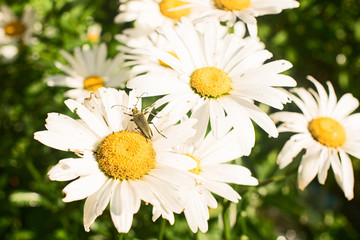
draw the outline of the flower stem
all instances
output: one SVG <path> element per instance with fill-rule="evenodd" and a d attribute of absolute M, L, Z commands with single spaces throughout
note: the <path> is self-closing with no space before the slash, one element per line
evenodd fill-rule
<path fill-rule="evenodd" d="M 166 226 L 166 220 L 162 218 L 162 219 L 159 232 L 158 236 L 158 240 L 163 240 L 164 235 Z"/>
<path fill-rule="evenodd" d="M 225 202 L 224 200 L 223 205 L 223 207 L 222 216 L 224 228 L 223 233 L 223 239 L 228 240 L 232 239 L 231 238 L 231 231 L 229 215 L 229 209 L 230 203 L 229 201 Z"/>
<path fill-rule="evenodd" d="M 264 186 L 273 182 L 277 182 L 281 181 L 287 177 L 288 176 L 292 174 L 297 171 L 298 167 L 294 167 L 286 171 L 282 174 L 276 175 L 270 178 L 259 181 L 259 183 L 256 187 Z M 248 188 L 238 193 L 241 195 L 242 195 L 250 190 Z"/>

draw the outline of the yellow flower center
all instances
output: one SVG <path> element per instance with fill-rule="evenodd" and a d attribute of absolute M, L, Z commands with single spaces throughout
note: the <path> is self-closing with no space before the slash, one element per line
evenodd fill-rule
<path fill-rule="evenodd" d="M 97 91 L 100 87 L 104 87 L 104 82 L 103 78 L 102 78 L 98 76 L 90 76 L 85 79 L 83 84 L 85 89 L 89 91 Z"/>
<path fill-rule="evenodd" d="M 214 98 L 218 98 L 227 94 L 228 94 L 231 89 L 231 78 L 223 71 L 215 67 L 203 67 L 194 71 L 191 77 L 190 82 L 191 87 L 195 92 L 203 97 Z"/>
<path fill-rule="evenodd" d="M 214 0 L 214 3 L 217 8 L 222 10 L 229 11 L 237 11 L 242 10 L 247 8 L 251 5 L 251 1 L 249 0 Z"/>
<path fill-rule="evenodd" d="M 308 129 L 314 139 L 324 145 L 328 147 L 339 147 L 343 145 L 345 143 L 346 139 L 346 134 L 345 130 L 341 124 L 337 121 L 331 118 L 327 117 L 321 117 L 314 119 L 309 123 L 308 128 Z"/>
<path fill-rule="evenodd" d="M 121 131 L 110 134 L 101 141 L 97 150 L 97 159 L 100 169 L 109 177 L 120 180 L 133 180 L 140 179 L 156 166 L 156 155 L 152 143 L 139 133 L 131 131 Z"/>
<path fill-rule="evenodd" d="M 165 67 L 171 68 L 168 64 L 160 60 L 158 60 L 160 64 L 161 65 Z M 177 58 L 178 58 L 175 52 L 173 52 L 169 51 L 168 53 Z"/>
<path fill-rule="evenodd" d="M 18 21 L 14 21 L 7 24 L 4 29 L 5 30 L 5 34 L 11 37 L 18 37 L 24 33 L 25 31 L 25 26 L 22 22 Z"/>
<path fill-rule="evenodd" d="M 97 33 L 88 33 L 87 36 L 89 41 L 92 42 L 98 42 L 100 38 L 100 35 Z"/>
<path fill-rule="evenodd" d="M 186 8 L 174 11 L 171 10 L 171 9 L 182 6 L 187 4 L 189 3 L 178 0 L 163 0 L 159 3 L 160 11 L 163 15 L 176 21 L 181 19 L 181 17 L 186 16 L 190 14 L 190 8 Z"/>
<path fill-rule="evenodd" d="M 190 157 L 196 161 L 197 162 L 197 166 L 193 169 L 189 170 L 189 172 L 199 175 L 201 171 L 200 162 L 198 159 L 193 156 L 189 154 L 185 154 L 185 155 Z"/>

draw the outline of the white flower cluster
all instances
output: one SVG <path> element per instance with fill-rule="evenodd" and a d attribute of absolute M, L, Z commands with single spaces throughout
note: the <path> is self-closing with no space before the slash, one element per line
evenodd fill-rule
<path fill-rule="evenodd" d="M 246 167 L 236 164 L 234 160 L 250 154 L 255 144 L 253 121 L 272 137 L 277 137 L 279 132 L 291 131 L 296 133 L 285 145 L 277 158 L 281 168 L 287 166 L 302 149 L 307 149 L 299 168 L 298 176 L 299 188 L 304 189 L 317 174 L 320 184 L 324 183 L 331 164 L 337 181 L 348 199 L 352 199 L 354 180 L 351 162 L 348 153 L 360 159 L 359 114 L 350 115 L 360 104 L 351 94 L 346 94 L 337 102 L 332 85 L 328 83 L 329 95 L 316 80 L 310 78 L 318 91 L 293 88 L 293 95 L 282 87 L 296 87 L 296 80 L 282 73 L 293 66 L 286 60 L 268 60 L 273 56 L 257 38 L 256 16 L 279 13 L 284 9 L 299 7 L 299 3 L 293 0 L 128 0 L 120 0 L 120 14 L 115 18 L 116 23 L 133 22 L 133 28 L 127 29 L 116 37 L 122 44 L 115 59 L 107 59 L 107 48 L 104 44 L 74 49 L 74 55 L 61 51 L 69 66 L 56 61 L 56 66 L 66 74 L 50 76 L 45 81 L 51 86 L 66 86 L 72 88 L 65 95 L 71 99 L 65 101 L 66 106 L 78 115 L 80 119 L 74 119 L 58 113 L 50 113 L 46 121 L 46 131 L 35 132 L 35 139 L 50 147 L 75 153 L 78 157 L 63 159 L 48 172 L 49 178 L 55 181 L 73 181 L 62 190 L 66 195 L 63 201 L 68 202 L 86 198 L 84 210 L 84 225 L 86 232 L 110 202 L 110 211 L 113 222 L 119 232 L 128 232 L 132 224 L 133 216 L 139 209 L 142 201 L 153 205 L 153 220 L 162 217 L 174 224 L 174 213 L 184 213 L 190 229 L 194 232 L 208 230 L 209 208 L 217 208 L 217 201 L 213 194 L 235 203 L 242 197 L 229 184 L 256 186 L 258 181 Z M 259 103 L 281 110 L 291 99 L 303 113 L 278 112 L 270 116 L 259 107 Z M 148 109 L 141 108 L 142 97 L 151 97 L 159 99 Z M 153 117 L 149 117 L 153 109 L 162 109 Z M 277 129 L 276 122 L 282 122 Z"/>

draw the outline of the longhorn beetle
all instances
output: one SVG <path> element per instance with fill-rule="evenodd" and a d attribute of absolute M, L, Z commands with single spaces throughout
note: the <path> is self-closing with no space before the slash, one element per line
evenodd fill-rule
<path fill-rule="evenodd" d="M 136 106 L 144 93 L 138 98 L 138 99 L 136 104 L 135 104 L 134 108 L 131 108 L 132 114 L 127 113 L 123 113 L 132 117 L 131 121 L 133 121 L 136 125 L 138 129 L 142 134 L 145 138 L 151 140 L 151 139 L 153 136 L 153 134 L 149 124 L 153 124 L 153 125 L 159 134 L 166 138 L 156 127 L 152 122 L 148 122 L 145 116 L 147 108 L 142 111 L 136 108 Z M 149 113 L 156 117 L 155 115 L 150 112 Z"/>

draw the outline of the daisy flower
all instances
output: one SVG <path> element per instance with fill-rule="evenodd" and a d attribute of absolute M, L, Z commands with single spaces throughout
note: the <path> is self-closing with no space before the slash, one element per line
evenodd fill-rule
<path fill-rule="evenodd" d="M 55 63 L 56 67 L 66 73 L 66 75 L 60 74 L 47 77 L 45 80 L 49 86 L 63 86 L 73 88 L 65 93 L 66 96 L 74 99 L 81 100 L 89 96 L 89 92 L 96 91 L 101 87 L 121 87 L 124 83 L 124 82 L 130 78 L 128 71 L 121 67 L 123 60 L 119 54 L 113 59 L 107 59 L 107 46 L 103 43 L 92 48 L 87 45 L 84 45 L 81 50 L 78 46 L 74 51 L 74 57 L 65 51 L 61 51 L 62 56 L 69 62 L 70 66 L 65 65 L 59 62 Z"/>
<path fill-rule="evenodd" d="M 101 35 L 102 28 L 101 25 L 96 23 L 89 26 L 87 30 L 87 37 L 88 41 L 94 43 L 98 43 L 100 39 Z"/>
<path fill-rule="evenodd" d="M 25 8 L 23 13 L 21 19 L 20 19 L 13 13 L 9 7 L 5 5 L 1 5 L 0 8 L 0 57 L 3 63 L 7 63 L 11 62 L 16 59 L 19 51 L 18 44 L 21 43 L 27 45 L 31 44 L 33 41 L 32 33 L 33 35 L 33 28 L 35 17 L 35 11 L 29 7 Z"/>
<path fill-rule="evenodd" d="M 279 154 L 277 160 L 280 168 L 284 168 L 299 154 L 302 149 L 307 150 L 303 156 L 298 171 L 298 186 L 302 191 L 317 175 L 319 183 L 324 184 L 326 179 L 329 168 L 332 167 L 337 182 L 344 192 L 345 196 L 349 200 L 353 198 L 354 179 L 352 165 L 349 154 L 354 156 L 360 159 L 360 139 L 359 135 L 360 127 L 360 113 L 350 115 L 359 105 L 359 101 L 350 94 L 346 94 L 337 101 L 333 86 L 330 82 L 327 82 L 329 93 L 328 95 L 323 86 L 311 76 L 307 78 L 317 87 L 315 92 L 312 88 L 308 91 L 302 88 L 296 88 L 292 91 L 298 95 L 291 98 L 303 113 L 287 112 L 280 112 L 272 114 L 271 117 L 275 122 L 283 122 L 278 128 L 279 132 L 296 132 L 285 145 Z"/>
<path fill-rule="evenodd" d="M 147 138 L 139 132 L 125 109 L 135 107 L 141 110 L 141 103 L 131 91 L 129 96 L 124 92 L 109 88 L 99 88 L 99 98 L 93 93 L 83 104 L 71 99 L 66 100 L 65 104 L 81 118 L 79 120 L 75 120 L 65 115 L 54 113 L 49 114 L 46 123 L 47 130 L 34 133 L 34 138 L 47 146 L 60 150 L 74 152 L 79 158 L 67 158 L 62 160 L 49 171 L 49 179 L 57 181 L 72 181 L 62 190 L 66 195 L 63 201 L 70 202 L 86 198 L 84 209 L 83 221 L 85 230 L 89 232 L 90 226 L 103 211 L 110 201 L 110 211 L 113 223 L 119 232 L 128 232 L 132 224 L 133 216 L 139 210 L 141 200 L 154 206 L 159 213 L 173 224 L 174 220 L 173 214 L 182 212 L 184 205 L 178 192 L 179 186 L 192 186 L 194 179 L 188 172 L 183 170 L 196 167 L 196 163 L 190 157 L 175 153 L 172 148 L 184 142 L 194 135 L 195 131 L 192 127 L 195 120 L 190 120 L 175 126 L 164 124 L 156 125 L 163 135 L 153 130 L 153 138 Z"/>
<path fill-rule="evenodd" d="M 247 168 L 235 164 L 227 163 L 243 155 L 238 146 L 236 133 L 232 131 L 220 139 L 216 139 L 210 132 L 207 136 L 199 136 L 188 141 L 176 148 L 176 152 L 191 157 L 197 162 L 197 166 L 189 171 L 201 177 L 202 181 L 198 182 L 189 190 L 183 191 L 183 195 L 186 200 L 184 213 L 189 226 L 193 232 L 197 232 L 198 229 L 203 232 L 208 231 L 208 226 L 209 212 L 208 207 L 213 208 L 217 208 L 217 201 L 211 193 L 214 193 L 230 201 L 237 203 L 241 197 L 228 183 L 253 186 L 258 184 L 257 179 L 251 176 L 251 172 Z"/>
<path fill-rule="evenodd" d="M 288 61 L 282 60 L 265 63 L 263 62 L 272 56 L 256 38 L 243 38 L 233 34 L 218 35 L 216 31 L 222 31 L 222 26 L 216 21 L 209 19 L 206 26 L 198 31 L 190 21 L 184 19 L 175 30 L 171 28 L 164 28 L 162 32 L 172 46 L 177 57 L 167 52 L 157 48 L 148 49 L 148 53 L 170 66 L 176 77 L 165 72 L 161 73 L 150 73 L 135 77 L 128 82 L 127 87 L 137 89 L 141 92 L 147 92 L 149 96 L 167 95 L 155 102 L 155 108 L 168 103 L 158 114 L 172 122 L 176 122 L 191 110 L 193 117 L 199 119 L 196 128 L 201 134 L 205 131 L 209 120 L 215 137 L 222 137 L 232 126 L 241 138 L 240 147 L 244 154 L 249 154 L 255 142 L 255 134 L 251 119 L 272 136 L 277 137 L 278 133 L 276 127 L 267 114 L 254 104 L 253 100 L 267 104 L 278 109 L 282 109 L 284 103 L 289 101 L 287 92 L 272 87 L 277 86 L 296 86 L 294 78 L 279 74 L 292 66 Z"/>
<path fill-rule="evenodd" d="M 8 6 L 2 5 L 0 8 L 0 45 L 12 44 L 17 43 L 20 41 L 27 45 L 31 43 L 33 30 L 33 25 L 35 18 L 35 11 L 30 7 L 26 7 L 20 19 L 14 14 Z"/>
<path fill-rule="evenodd" d="M 294 0 L 227 0 L 184 0 L 182 1 L 190 3 L 190 7 L 194 8 L 198 8 L 202 9 L 201 15 L 199 17 L 209 16 L 217 18 L 221 21 L 229 21 L 230 23 L 234 23 L 238 17 L 242 21 L 247 24 L 248 29 L 251 36 L 257 36 L 257 24 L 256 17 L 264 15 L 272 14 L 276 14 L 280 13 L 283 9 L 294 8 L 298 7 L 299 3 Z"/>

